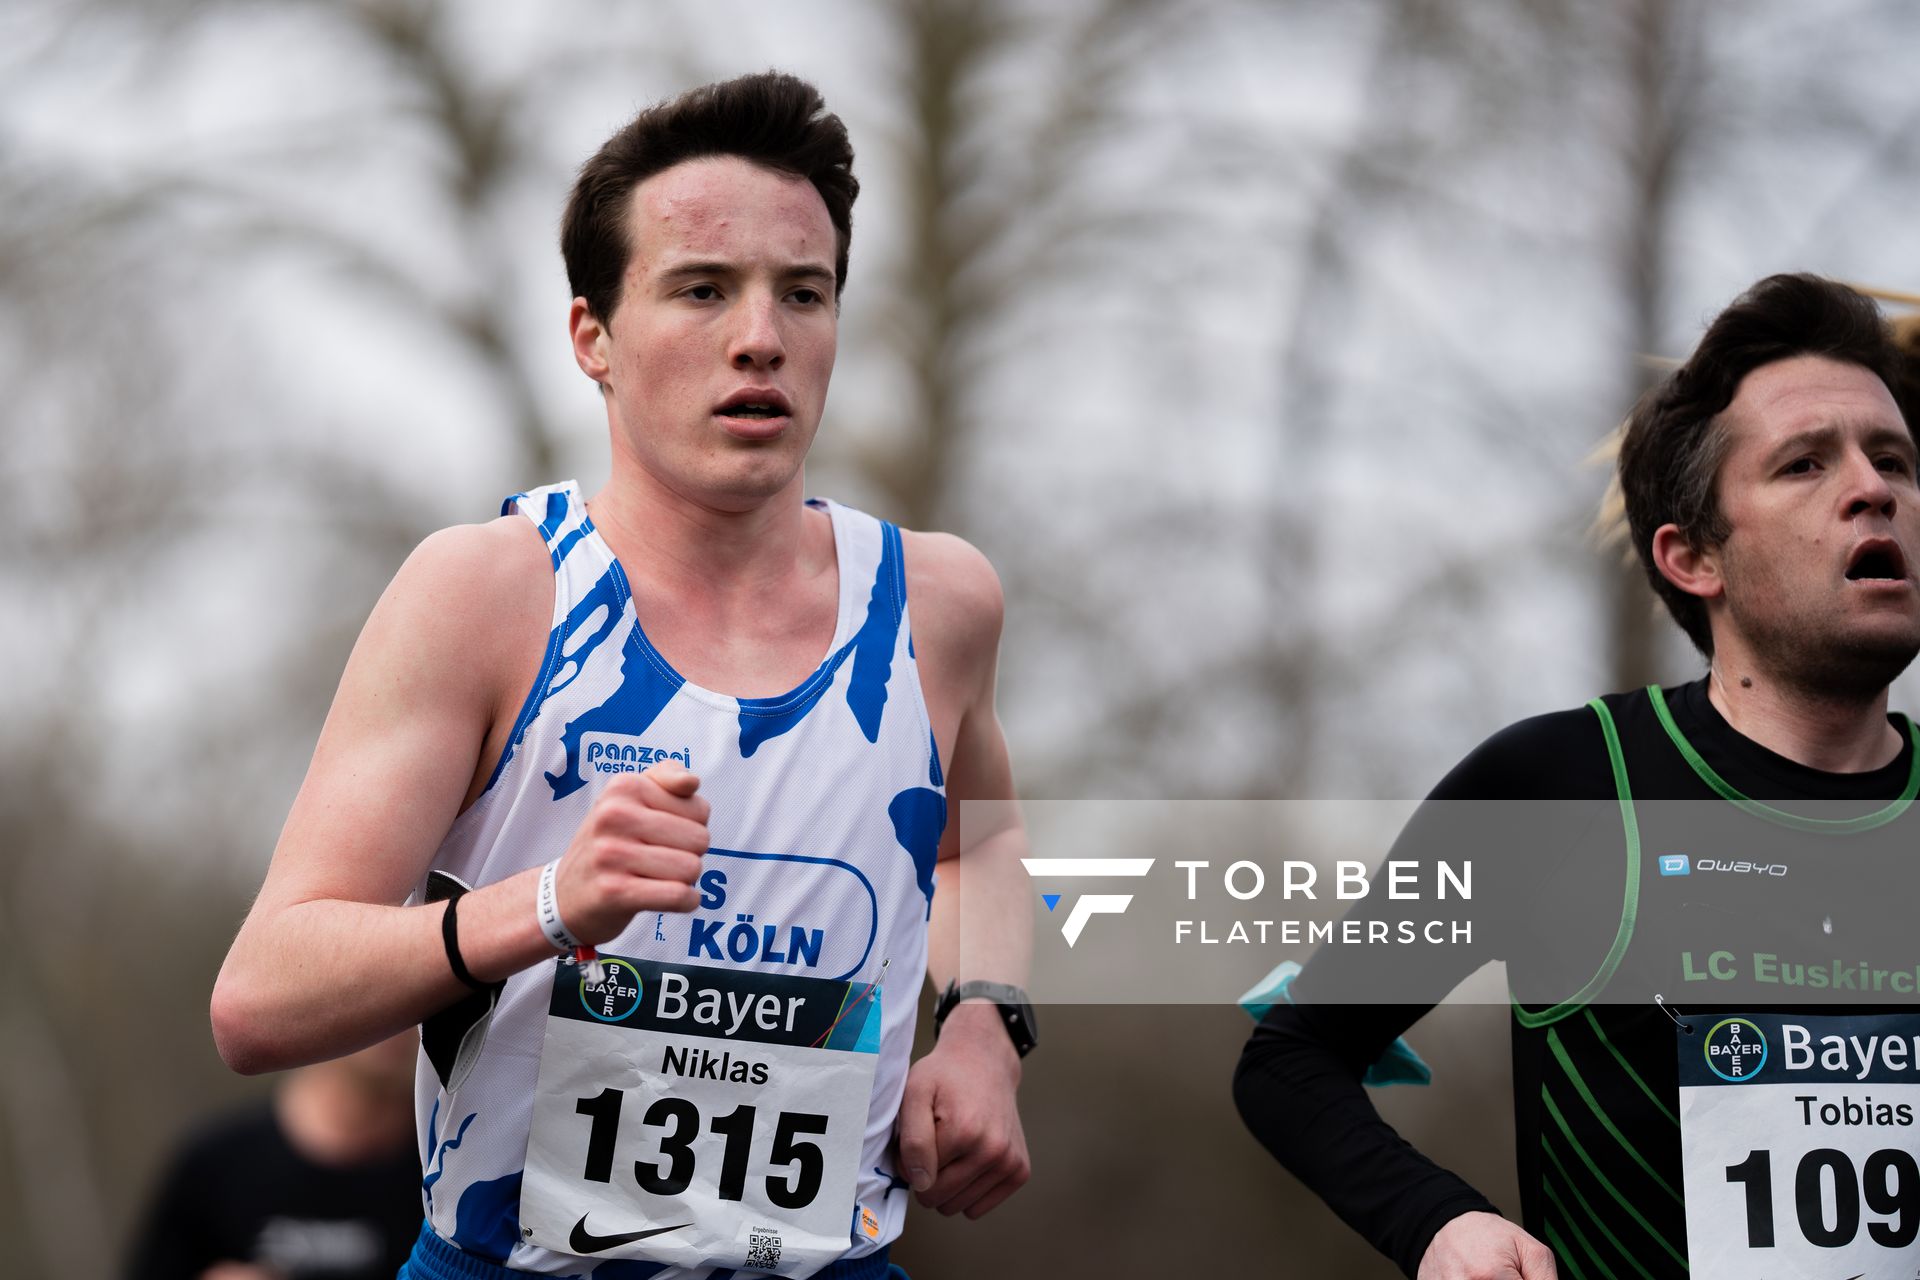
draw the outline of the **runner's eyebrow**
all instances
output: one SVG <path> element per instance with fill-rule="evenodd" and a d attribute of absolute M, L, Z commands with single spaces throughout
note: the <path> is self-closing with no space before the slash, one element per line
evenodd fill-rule
<path fill-rule="evenodd" d="M 686 279 L 700 277 L 733 277 L 742 273 L 737 265 L 716 261 L 698 261 L 678 264 L 663 270 L 658 277 L 662 282 L 671 283 Z M 830 286 L 837 280 L 833 269 L 820 264 L 803 262 L 790 265 L 781 269 L 778 274 L 782 280 L 818 282 Z"/>
<path fill-rule="evenodd" d="M 679 264 L 661 271 L 659 278 L 662 282 L 671 283 L 695 277 L 730 277 L 737 274 L 737 269 L 729 264 L 716 261 L 698 261 Z"/>
<path fill-rule="evenodd" d="M 1891 449 L 1911 459 L 1920 451 L 1911 432 L 1905 429 L 1888 426 L 1877 426 L 1868 431 L 1865 443 L 1869 449 Z"/>
<path fill-rule="evenodd" d="M 1767 457 L 1770 465 L 1781 463 L 1807 451 L 1831 446 L 1839 435 L 1839 427 L 1830 424 L 1797 432 L 1787 437 L 1768 452 Z"/>
<path fill-rule="evenodd" d="M 1767 454 L 1769 465 L 1779 465 L 1806 451 L 1831 447 L 1841 438 L 1845 430 L 1845 423 L 1831 423 L 1798 432 L 1784 439 Z M 1910 432 L 1887 425 L 1876 425 L 1867 429 L 1863 445 L 1868 450 L 1893 449 L 1911 459 L 1920 451 Z"/>
<path fill-rule="evenodd" d="M 802 281 L 811 282 L 825 286 L 830 292 L 837 279 L 835 272 L 824 266 L 816 264 L 798 264 L 787 269 L 783 274 L 785 279 L 798 282 Z"/>

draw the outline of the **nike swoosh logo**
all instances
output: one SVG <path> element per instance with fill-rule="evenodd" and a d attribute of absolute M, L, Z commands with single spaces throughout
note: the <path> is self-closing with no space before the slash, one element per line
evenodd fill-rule
<path fill-rule="evenodd" d="M 596 1235 L 586 1230 L 587 1215 L 583 1215 L 573 1228 L 569 1240 L 569 1247 L 574 1253 L 582 1255 L 601 1251 L 657 1235 L 681 1229 L 689 1224 L 684 1224 L 605 1235 Z"/>

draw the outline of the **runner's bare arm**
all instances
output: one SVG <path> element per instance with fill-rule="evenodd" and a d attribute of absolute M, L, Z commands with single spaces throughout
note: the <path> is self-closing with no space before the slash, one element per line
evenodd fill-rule
<path fill-rule="evenodd" d="M 939 880 L 929 924 L 928 979 L 940 990 L 952 979 L 1026 984 L 1031 954 L 1031 899 L 1021 859 L 1026 836 L 1017 816 L 1008 748 L 995 711 L 995 677 L 1004 606 L 999 580 L 981 553 L 956 537 L 912 533 L 906 544 L 906 566 L 918 662 L 945 767 L 949 819 L 940 846 Z M 970 1000 L 952 1009 L 935 1048 L 910 1071 L 900 1122 L 901 1170 L 928 1207 L 978 1218 L 1025 1184 L 1030 1168 L 1015 1099 L 1021 1064 L 994 1005 Z M 992 822 L 962 821 L 962 808 L 970 801 L 1007 802 L 987 806 Z"/>
<path fill-rule="evenodd" d="M 259 893 L 216 981 L 211 1011 L 216 1043 L 229 1066 L 248 1074 L 342 1055 L 401 1030 L 465 994 L 445 958 L 440 933 L 443 905 L 402 907 L 457 815 L 480 791 L 538 669 L 551 618 L 552 578 L 545 547 L 518 517 L 435 533 L 414 552 L 377 604 L 354 649 Z M 563 919 L 586 942 L 609 938 L 638 909 L 687 909 L 705 840 L 704 803 L 692 794 L 698 780 L 683 771 L 665 784 L 650 775 L 602 793 L 566 853 L 557 890 Z M 461 900 L 458 928 L 462 956 L 475 979 L 494 982 L 554 953 L 537 926 L 533 904 L 537 869 L 473 891 Z"/>

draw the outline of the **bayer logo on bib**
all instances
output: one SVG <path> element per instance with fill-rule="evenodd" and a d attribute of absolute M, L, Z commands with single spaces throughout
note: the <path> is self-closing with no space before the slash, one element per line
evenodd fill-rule
<path fill-rule="evenodd" d="M 1744 1082 L 1756 1076 L 1767 1061 L 1768 1047 L 1765 1035 L 1755 1023 L 1745 1018 L 1733 1017 L 1717 1022 L 1706 1035 L 1703 1049 L 1708 1067 L 1721 1079 L 1731 1082 Z"/>
<path fill-rule="evenodd" d="M 644 991 L 644 981 L 639 971 L 630 961 L 610 958 L 603 963 L 604 980 L 594 985 L 587 981 L 583 969 L 578 985 L 581 1004 L 585 1011 L 596 1019 L 607 1022 L 623 1022 L 639 1008 Z"/>

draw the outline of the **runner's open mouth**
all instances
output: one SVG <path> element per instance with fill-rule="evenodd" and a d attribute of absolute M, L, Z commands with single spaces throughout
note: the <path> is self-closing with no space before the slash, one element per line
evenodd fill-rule
<path fill-rule="evenodd" d="M 1887 541 L 1876 541 L 1862 544 L 1855 552 L 1847 568 L 1846 576 L 1849 581 L 1876 580 L 1903 580 L 1908 576 L 1904 558 L 1897 544 Z"/>
<path fill-rule="evenodd" d="M 792 410 L 785 398 L 776 392 L 754 390 L 738 393 L 721 404 L 716 411 L 719 415 L 739 418 L 762 419 L 789 416 Z"/>

